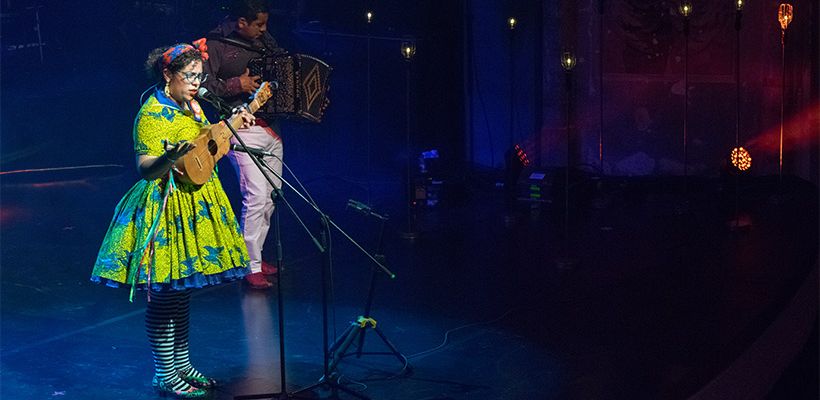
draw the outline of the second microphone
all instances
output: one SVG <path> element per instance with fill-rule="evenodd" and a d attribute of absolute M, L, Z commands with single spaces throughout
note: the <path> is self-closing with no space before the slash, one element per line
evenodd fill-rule
<path fill-rule="evenodd" d="M 247 147 L 247 150 L 240 145 L 236 144 L 231 144 L 230 149 L 237 152 L 241 152 L 249 154 L 256 156 L 278 157 L 271 152 L 258 148 L 251 147 Z"/>

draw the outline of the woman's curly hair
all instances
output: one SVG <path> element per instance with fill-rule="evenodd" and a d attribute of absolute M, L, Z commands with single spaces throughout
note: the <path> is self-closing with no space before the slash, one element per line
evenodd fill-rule
<path fill-rule="evenodd" d="M 150 52 L 145 62 L 145 69 L 150 78 L 156 80 L 159 84 L 164 85 L 163 73 L 163 69 L 167 68 L 170 72 L 175 73 L 180 71 L 192 62 L 197 61 L 202 61 L 203 59 L 201 52 L 195 48 L 187 51 L 174 58 L 166 67 L 162 63 L 162 55 L 169 49 L 176 46 L 187 44 L 181 43 L 170 46 L 156 48 Z"/>

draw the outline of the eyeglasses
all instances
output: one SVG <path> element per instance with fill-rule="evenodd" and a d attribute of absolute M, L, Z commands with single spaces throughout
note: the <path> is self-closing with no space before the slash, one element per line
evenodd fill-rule
<path fill-rule="evenodd" d="M 208 77 L 208 74 L 203 72 L 199 73 L 187 72 L 179 72 L 179 73 L 184 81 L 190 84 L 194 83 L 195 80 L 197 80 L 201 83 L 206 81 Z"/>

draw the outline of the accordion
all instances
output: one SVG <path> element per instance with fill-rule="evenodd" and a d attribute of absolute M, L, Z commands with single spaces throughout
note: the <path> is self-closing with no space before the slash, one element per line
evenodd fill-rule
<path fill-rule="evenodd" d="M 329 75 L 332 69 L 328 64 L 314 57 L 300 54 L 268 56 L 259 66 L 264 71 L 259 71 L 264 80 L 278 83 L 278 89 L 275 85 L 273 96 L 257 113 L 263 117 L 286 118 L 298 117 L 313 122 L 321 122 L 325 110 L 329 104 L 328 94 L 329 88 Z M 253 60 L 249 67 L 254 74 Z"/>

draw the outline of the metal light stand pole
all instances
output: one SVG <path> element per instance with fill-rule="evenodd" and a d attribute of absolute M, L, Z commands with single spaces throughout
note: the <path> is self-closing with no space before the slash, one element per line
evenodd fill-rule
<path fill-rule="evenodd" d="M 735 22 L 736 39 L 735 50 L 735 73 L 736 95 L 736 119 L 735 140 L 734 149 L 739 149 L 740 145 L 740 109 L 741 105 L 740 94 L 741 90 L 740 71 L 740 36 L 742 15 L 742 11 L 744 0 L 735 0 L 735 9 L 736 7 Z M 740 228 L 739 207 L 739 200 L 740 170 L 739 167 L 735 174 L 735 215 L 732 227 L 736 230 Z"/>
<path fill-rule="evenodd" d="M 514 53 L 515 37 L 515 30 L 517 21 L 514 17 L 510 17 L 507 21 L 509 25 L 509 50 L 508 54 L 509 74 L 509 146 L 510 152 L 514 152 L 515 140 L 515 134 L 514 130 L 515 120 L 515 61 Z"/>
<path fill-rule="evenodd" d="M 779 150 L 778 178 L 778 182 L 781 192 L 782 190 L 783 152 L 784 136 L 785 101 L 786 81 L 786 70 L 785 51 L 786 33 L 788 26 L 793 19 L 793 8 L 791 4 L 785 3 L 779 5 L 778 17 L 781 27 L 781 67 L 782 71 L 781 80 L 781 96 L 780 119 Z"/>
<path fill-rule="evenodd" d="M 605 182 L 604 178 L 605 174 L 603 156 L 603 152 L 604 146 L 603 142 L 604 132 L 604 35 L 604 0 L 598 0 L 598 23 L 599 27 L 598 38 L 598 59 L 599 109 L 598 155 L 599 160 L 598 167 L 598 176 L 592 179 L 597 180 L 595 197 L 592 202 L 592 206 L 597 209 L 604 209 L 609 202 L 608 197 L 605 193 Z"/>
<path fill-rule="evenodd" d="M 566 78 L 567 104 L 567 115 L 566 138 L 567 144 L 566 148 L 567 152 L 567 162 L 565 170 L 565 183 L 564 187 L 565 201 L 565 210 L 564 221 L 565 239 L 567 243 L 566 255 L 568 258 L 569 252 L 569 204 L 569 194 L 570 172 L 572 156 L 571 152 L 572 146 L 571 147 L 572 136 L 571 132 L 572 124 L 572 74 L 571 69 L 567 69 L 565 74 Z"/>
<path fill-rule="evenodd" d="M 598 140 L 599 154 L 599 172 L 602 177 L 604 175 L 603 152 L 604 119 L 604 117 L 603 68 L 604 66 L 603 59 L 604 26 L 604 0 L 599 0 L 599 5 L 598 9 L 599 13 L 599 118 L 599 136 Z"/>
<path fill-rule="evenodd" d="M 368 176 L 367 199 L 369 205 L 371 201 L 372 181 L 372 170 L 371 166 L 372 156 L 372 96 L 371 92 L 372 78 L 371 64 L 372 60 L 372 46 L 371 27 L 374 15 L 372 10 L 366 11 L 367 31 L 366 45 L 367 49 L 366 54 L 366 114 L 367 154 L 367 172 Z"/>
<path fill-rule="evenodd" d="M 689 38 L 690 30 L 690 17 L 692 10 L 692 4 L 685 0 L 680 6 L 679 10 L 684 18 L 683 23 L 683 31 L 685 39 L 684 60 L 684 96 L 683 119 L 683 164 L 684 186 L 684 195 L 688 195 L 688 103 L 689 105 L 688 96 L 689 90 L 688 77 L 689 79 L 688 70 Z"/>
<path fill-rule="evenodd" d="M 414 187 L 412 179 L 412 163 L 413 159 L 411 143 L 411 128 L 412 124 L 411 117 L 411 81 L 412 61 L 416 52 L 416 46 L 414 42 L 404 42 L 401 46 L 402 55 L 406 63 L 406 127 L 405 148 L 407 155 L 406 168 L 407 190 L 407 228 L 405 232 L 402 232 L 402 238 L 409 240 L 413 240 L 417 238 L 418 234 L 416 231 L 416 218 L 414 210 L 415 198 Z"/>
<path fill-rule="evenodd" d="M 564 192 L 565 198 L 564 216 L 565 250 L 564 255 L 561 259 L 557 260 L 558 267 L 566 269 L 573 268 L 578 262 L 576 259 L 572 258 L 570 250 L 571 244 L 569 228 L 569 195 L 570 169 L 572 166 L 572 148 L 571 144 L 572 140 L 571 130 L 572 126 L 572 71 L 575 66 L 577 61 L 575 56 L 571 51 L 566 51 L 562 53 L 561 64 L 565 71 L 567 100 L 566 129 L 566 155 L 567 159 L 565 173 Z"/>

